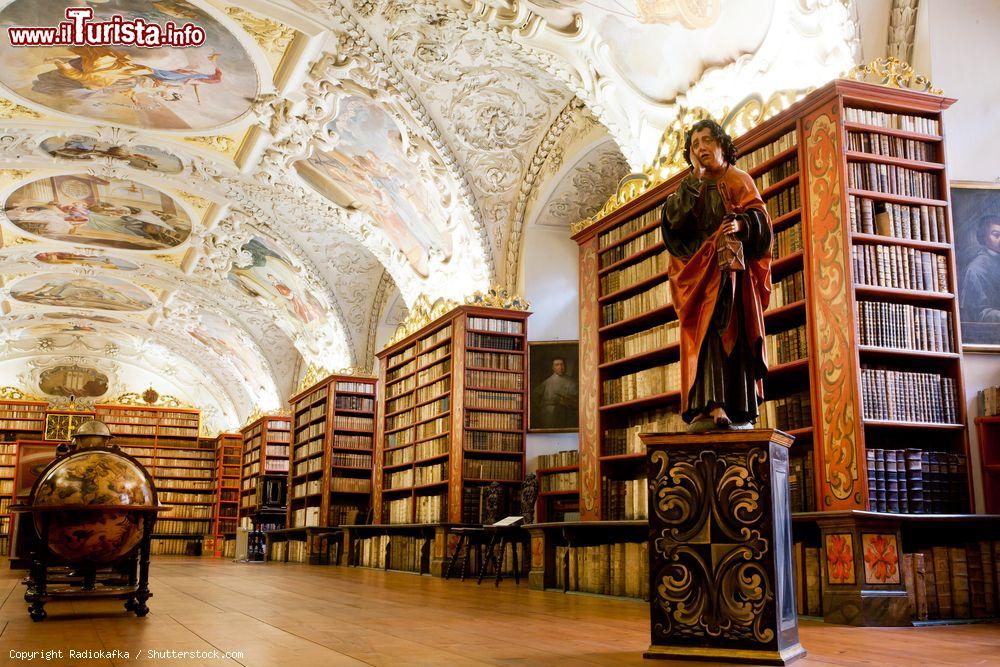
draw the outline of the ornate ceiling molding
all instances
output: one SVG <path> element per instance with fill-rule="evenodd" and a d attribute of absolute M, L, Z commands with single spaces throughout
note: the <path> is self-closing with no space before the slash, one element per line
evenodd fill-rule
<path fill-rule="evenodd" d="M 919 0 L 892 0 L 888 29 L 887 48 L 887 56 L 903 62 L 910 62 L 914 45 L 916 23 L 919 4 Z"/>

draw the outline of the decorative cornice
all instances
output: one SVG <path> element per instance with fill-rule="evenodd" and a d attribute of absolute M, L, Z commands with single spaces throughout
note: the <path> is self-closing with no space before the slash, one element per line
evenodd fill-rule
<path fill-rule="evenodd" d="M 658 145 L 655 159 L 640 172 L 629 174 L 622 179 L 616 191 L 595 215 L 571 225 L 571 234 L 575 234 L 587 228 L 688 167 L 683 155 L 684 137 L 687 128 L 697 121 L 713 116 L 709 111 L 700 107 L 689 108 L 679 107 L 675 119 L 665 128 Z M 795 91 L 779 91 L 766 100 L 757 95 L 748 96 L 724 114 L 720 124 L 733 136 L 738 136 L 785 109 L 809 93 L 811 89 Z"/>
<path fill-rule="evenodd" d="M 0 399 L 5 400 L 28 401 L 34 401 L 47 402 L 47 399 L 23 391 L 13 386 L 4 386 L 0 388 Z"/>
<path fill-rule="evenodd" d="M 133 392 L 125 392 L 117 396 L 111 402 L 115 404 L 122 405 L 144 407 L 150 406 L 157 407 L 186 408 L 196 409 L 196 407 L 181 401 L 177 397 L 170 395 L 158 395 L 156 399 L 151 403 L 146 401 L 144 397 L 145 392 L 141 393 Z"/>
<path fill-rule="evenodd" d="M 451 299 L 439 298 L 432 302 L 426 295 L 420 295 L 411 306 L 406 317 L 399 325 L 396 331 L 387 343 L 386 347 L 392 346 L 462 304 Z M 502 287 L 494 286 L 485 291 L 478 291 L 467 297 L 464 304 L 488 308 L 527 311 L 531 304 L 524 298 L 510 293 Z"/>
<path fill-rule="evenodd" d="M 905 62 L 893 57 L 876 59 L 864 66 L 858 65 L 842 75 L 842 78 L 885 86 L 891 88 L 912 90 L 937 95 L 942 95 L 943 91 L 932 86 L 929 79 L 914 72 L 912 66 Z"/>
<path fill-rule="evenodd" d="M 42 115 L 24 106 L 4 98 L 0 98 L 0 119 L 13 119 L 22 118 L 37 119 L 42 117 Z"/>
<path fill-rule="evenodd" d="M 249 415 L 248 415 L 241 428 L 245 428 L 262 417 L 291 417 L 291 412 L 290 408 L 283 408 L 275 410 L 264 411 L 258 406 L 254 406 Z"/>

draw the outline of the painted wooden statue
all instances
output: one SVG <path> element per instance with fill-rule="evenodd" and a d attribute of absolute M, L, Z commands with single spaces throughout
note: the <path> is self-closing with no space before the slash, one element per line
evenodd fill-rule
<path fill-rule="evenodd" d="M 662 233 L 670 257 L 668 271 L 672 295 L 680 323 L 681 413 L 693 432 L 719 428 L 751 428 L 758 416 L 758 402 L 763 400 L 762 381 L 767 371 L 763 316 L 769 302 L 772 231 L 768 213 L 751 176 L 735 166 L 735 147 L 723 128 L 713 120 L 701 120 L 686 132 L 684 155 L 693 170 L 662 206 Z"/>

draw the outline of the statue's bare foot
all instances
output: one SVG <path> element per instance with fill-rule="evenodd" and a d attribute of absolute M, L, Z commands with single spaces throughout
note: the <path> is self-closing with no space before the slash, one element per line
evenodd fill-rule
<path fill-rule="evenodd" d="M 732 424 L 731 420 L 722 406 L 717 406 L 710 411 L 710 416 L 714 421 L 716 426 L 726 428 Z"/>

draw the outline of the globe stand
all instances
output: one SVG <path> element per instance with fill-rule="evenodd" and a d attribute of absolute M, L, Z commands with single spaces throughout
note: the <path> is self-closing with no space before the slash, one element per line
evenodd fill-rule
<path fill-rule="evenodd" d="M 50 570 L 64 566 L 52 564 L 52 553 L 49 547 L 49 512 L 39 512 L 39 540 L 37 549 L 33 552 L 30 572 L 26 582 L 27 588 L 24 598 L 28 605 L 28 613 L 33 621 L 40 622 L 48 616 L 44 606 L 50 601 L 62 599 L 125 599 L 124 609 L 140 618 L 149 613 L 147 602 L 152 595 L 149 589 L 149 570 L 152 534 L 158 509 L 141 511 L 144 518 L 142 539 L 136 550 L 113 569 L 119 574 L 123 573 L 128 577 L 125 586 L 98 580 L 97 567 L 90 565 L 81 568 L 82 581 L 78 584 L 64 582 L 50 586 Z"/>

